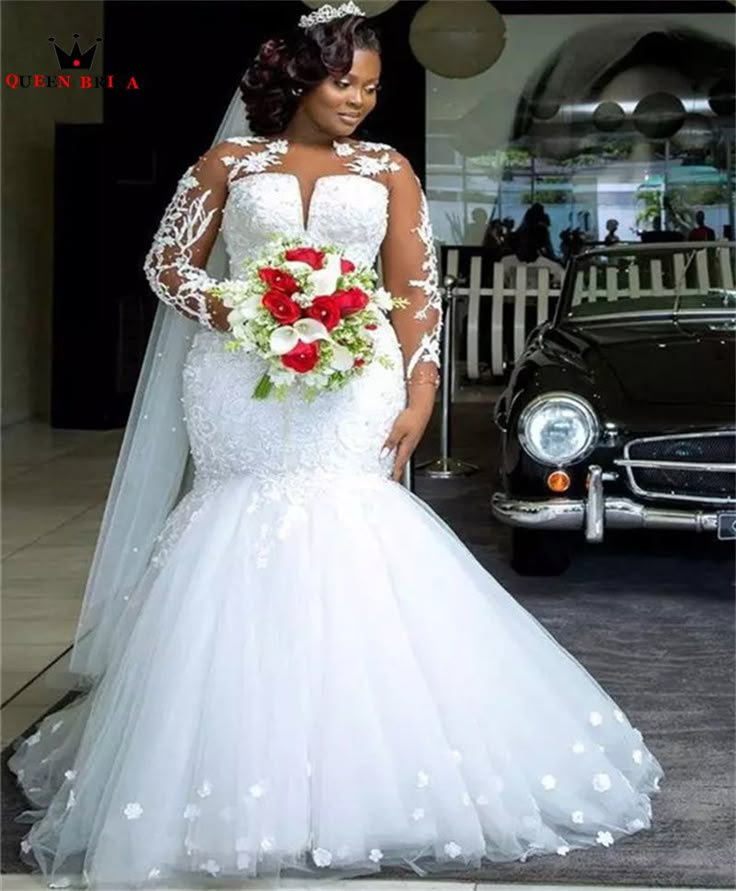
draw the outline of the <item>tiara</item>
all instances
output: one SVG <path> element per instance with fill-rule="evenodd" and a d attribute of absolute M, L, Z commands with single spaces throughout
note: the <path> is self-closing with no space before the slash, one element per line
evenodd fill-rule
<path fill-rule="evenodd" d="M 324 24 L 333 20 L 344 17 L 349 15 L 366 16 L 366 13 L 357 6 L 352 0 L 348 0 L 348 2 L 344 3 L 337 7 L 327 3 L 318 8 L 315 12 L 306 15 L 302 15 L 299 21 L 298 26 L 303 29 L 307 29 L 319 24 Z"/>

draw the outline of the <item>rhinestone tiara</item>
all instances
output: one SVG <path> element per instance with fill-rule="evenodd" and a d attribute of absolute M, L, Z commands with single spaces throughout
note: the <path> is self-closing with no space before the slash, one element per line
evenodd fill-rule
<path fill-rule="evenodd" d="M 323 24 L 349 15 L 366 16 L 366 13 L 357 6 L 352 0 L 348 0 L 348 2 L 344 3 L 337 7 L 327 3 L 323 5 L 310 14 L 301 16 L 298 26 L 303 29 L 307 29 L 319 24 Z"/>

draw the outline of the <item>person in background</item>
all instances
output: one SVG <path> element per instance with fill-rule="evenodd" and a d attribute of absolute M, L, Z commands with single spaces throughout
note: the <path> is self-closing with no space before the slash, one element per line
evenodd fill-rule
<path fill-rule="evenodd" d="M 490 262 L 494 263 L 500 261 L 507 251 L 506 246 L 505 230 L 501 221 L 497 219 L 492 219 L 489 223 L 482 243 L 482 247 L 487 254 Z"/>
<path fill-rule="evenodd" d="M 620 239 L 617 234 L 617 230 L 619 226 L 619 221 L 615 219 L 609 219 L 606 223 L 606 235 L 604 239 L 604 244 L 607 246 L 611 246 L 620 243 Z"/>
<path fill-rule="evenodd" d="M 695 217 L 696 223 L 696 227 L 691 230 L 688 236 L 688 240 L 693 241 L 712 241 L 716 240 L 716 235 L 713 229 L 705 225 L 705 214 L 703 210 L 698 210 Z"/>
<path fill-rule="evenodd" d="M 541 203 L 536 202 L 528 208 L 516 233 L 515 250 L 516 256 L 521 262 L 530 263 L 542 256 L 553 261 L 557 261 L 551 243 L 549 228 L 550 220 Z"/>
<path fill-rule="evenodd" d="M 488 215 L 486 211 L 481 208 L 474 208 L 471 214 L 471 222 L 466 225 L 464 240 L 466 245 L 482 245 L 486 234 L 488 223 Z"/>
<path fill-rule="evenodd" d="M 516 231 L 516 224 L 514 219 L 510 217 L 504 217 L 502 222 L 504 237 L 504 254 L 507 255 L 511 253 L 515 253 Z"/>

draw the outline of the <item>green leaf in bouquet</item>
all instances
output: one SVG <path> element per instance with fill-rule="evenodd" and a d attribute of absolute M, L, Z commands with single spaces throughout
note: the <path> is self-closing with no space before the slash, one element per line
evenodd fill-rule
<path fill-rule="evenodd" d="M 254 390 L 253 394 L 253 398 L 262 400 L 267 398 L 271 393 L 274 388 L 274 385 L 268 374 L 264 374 L 259 381 Z"/>

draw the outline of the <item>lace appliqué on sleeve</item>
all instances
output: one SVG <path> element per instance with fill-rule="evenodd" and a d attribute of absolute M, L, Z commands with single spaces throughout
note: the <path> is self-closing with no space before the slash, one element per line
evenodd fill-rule
<path fill-rule="evenodd" d="M 404 354 L 407 383 L 439 383 L 440 343 L 443 319 L 443 308 L 439 282 L 438 266 L 427 200 L 419 180 L 408 161 L 388 146 L 371 148 L 378 156 L 366 158 L 370 163 L 360 162 L 361 166 L 389 173 L 389 216 L 387 234 L 382 247 L 383 283 L 394 296 L 405 300 L 407 306 L 392 311 L 392 320 Z"/>
<path fill-rule="evenodd" d="M 218 210 L 216 206 L 208 207 L 211 190 L 203 189 L 201 181 L 193 173 L 196 165 L 191 165 L 180 179 L 173 197 L 168 205 L 144 262 L 143 269 L 150 287 L 159 299 L 212 330 L 206 303 L 206 291 L 217 283 L 203 269 L 192 264 L 192 254 L 194 247 L 207 232 Z"/>
<path fill-rule="evenodd" d="M 431 310 L 434 318 L 430 328 L 422 334 L 420 345 L 411 356 L 407 365 L 406 377 L 410 378 L 417 364 L 421 362 L 428 362 L 440 368 L 440 343 L 443 315 L 442 297 L 439 287 L 438 265 L 426 196 L 422 191 L 419 224 L 415 231 L 424 246 L 424 259 L 422 264 L 423 278 L 410 280 L 408 285 L 421 289 L 425 295 L 425 302 L 415 313 L 414 318 L 426 323 Z"/>
<path fill-rule="evenodd" d="M 143 265 L 143 269 L 150 287 L 159 299 L 210 330 L 214 330 L 207 306 L 207 292 L 218 282 L 208 275 L 204 267 L 217 234 L 229 184 L 238 172 L 259 172 L 274 163 L 281 163 L 276 159 L 287 150 L 284 141 L 270 142 L 262 137 L 232 137 L 224 142 L 245 147 L 268 143 L 261 151 L 236 155 L 225 155 L 219 147 L 212 149 L 185 171 L 163 216 Z"/>

